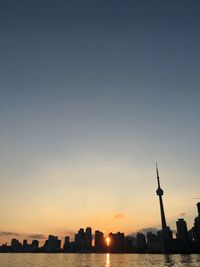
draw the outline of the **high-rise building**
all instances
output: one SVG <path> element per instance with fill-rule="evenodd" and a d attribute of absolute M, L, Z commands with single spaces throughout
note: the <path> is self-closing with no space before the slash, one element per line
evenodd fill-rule
<path fill-rule="evenodd" d="M 117 232 L 116 234 L 110 233 L 109 236 L 110 240 L 109 251 L 112 252 L 124 252 L 125 250 L 126 243 L 125 241 L 125 237 L 124 233 Z"/>
<path fill-rule="evenodd" d="M 17 239 L 13 238 L 11 241 L 11 251 L 14 252 L 18 252 L 22 250 L 22 245 Z"/>
<path fill-rule="evenodd" d="M 37 240 L 32 240 L 32 244 L 31 245 L 33 249 L 33 251 L 36 251 L 38 249 L 39 245 L 39 241 Z"/>
<path fill-rule="evenodd" d="M 46 243 L 46 251 L 49 252 L 59 252 L 61 248 L 61 242 L 58 238 L 57 236 L 49 235 L 48 239 Z"/>
<path fill-rule="evenodd" d="M 176 221 L 177 231 L 177 239 L 184 241 L 188 241 L 189 237 L 188 239 L 188 231 L 186 221 L 182 218 L 181 218 Z"/>
<path fill-rule="evenodd" d="M 196 245 L 200 251 L 200 202 L 198 202 L 197 205 L 198 215 L 195 219 L 194 221 L 194 225 L 193 230 L 194 240 L 196 244 Z"/>
<path fill-rule="evenodd" d="M 177 239 L 179 242 L 179 248 L 181 252 L 189 252 L 192 248 L 192 242 L 189 236 L 189 235 L 186 222 L 183 218 L 176 220 L 177 232 Z"/>
<path fill-rule="evenodd" d="M 91 252 L 92 248 L 92 229 L 89 227 L 87 227 L 85 233 L 85 250 L 89 252 Z"/>
<path fill-rule="evenodd" d="M 106 246 L 104 234 L 103 232 L 97 230 L 96 232 L 95 230 L 95 251 L 98 252 L 104 252 L 106 248 Z"/>
<path fill-rule="evenodd" d="M 76 251 L 85 252 L 91 252 L 92 250 L 92 229 L 89 227 L 87 227 L 85 232 L 83 228 L 82 228 L 77 232 L 79 233 L 75 235 L 75 249 Z"/>
<path fill-rule="evenodd" d="M 70 252 L 71 247 L 70 244 L 70 238 L 71 237 L 67 236 L 64 238 L 63 251 L 66 252 Z"/>
<path fill-rule="evenodd" d="M 137 233 L 137 237 L 136 235 L 137 241 L 137 250 L 140 252 L 142 252 L 146 251 L 147 246 L 146 242 L 146 238 L 144 234 L 142 233 Z"/>
<path fill-rule="evenodd" d="M 148 232 L 146 236 L 147 238 L 147 251 L 150 252 L 162 252 L 163 248 L 161 241 L 161 240 L 158 234 L 156 235 L 155 233 L 149 232 Z"/>

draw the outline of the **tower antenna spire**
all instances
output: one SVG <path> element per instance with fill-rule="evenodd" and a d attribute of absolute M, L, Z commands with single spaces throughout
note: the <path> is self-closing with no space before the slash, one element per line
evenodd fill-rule
<path fill-rule="evenodd" d="M 158 165 L 156 161 L 156 170 L 157 176 L 158 188 L 160 188 L 160 177 L 159 176 Z"/>

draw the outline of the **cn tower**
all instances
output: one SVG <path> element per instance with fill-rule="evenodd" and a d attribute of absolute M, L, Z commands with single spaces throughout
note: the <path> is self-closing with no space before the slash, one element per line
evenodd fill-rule
<path fill-rule="evenodd" d="M 163 201 L 162 197 L 164 193 L 160 185 L 160 179 L 157 165 L 156 163 L 156 170 L 157 176 L 158 188 L 156 192 L 156 193 L 159 197 L 160 210 L 161 214 L 161 218 L 162 230 L 165 230 L 167 226 L 166 223 L 166 221 L 164 209 Z"/>

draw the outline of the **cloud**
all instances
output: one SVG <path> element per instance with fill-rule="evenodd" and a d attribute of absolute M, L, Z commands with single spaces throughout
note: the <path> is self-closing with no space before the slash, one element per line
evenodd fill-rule
<path fill-rule="evenodd" d="M 141 232 L 145 234 L 149 232 L 156 233 L 157 233 L 157 231 L 161 230 L 153 227 L 148 227 L 150 228 L 143 228 L 142 227 Z"/>
<path fill-rule="evenodd" d="M 148 227 L 150 228 L 142 228 L 136 231 L 137 232 L 131 232 L 133 233 L 129 234 L 129 236 L 136 237 L 137 233 L 142 233 L 146 235 L 148 232 L 153 232 L 151 233 L 158 234 L 156 233 L 162 229 L 160 229 L 152 227 Z M 177 231 L 173 229 L 171 229 L 172 233 L 175 234 L 176 234 Z"/>
<path fill-rule="evenodd" d="M 125 219 L 126 218 L 125 214 L 119 213 L 117 214 L 116 214 L 112 217 L 115 219 Z"/>
<path fill-rule="evenodd" d="M 148 227 L 150 228 L 142 228 L 138 230 L 137 231 L 130 234 L 128 235 L 131 236 L 136 236 L 137 234 L 137 233 L 141 232 L 139 233 L 147 234 L 149 232 L 156 233 L 160 230 L 159 229 L 152 227 Z"/>
<path fill-rule="evenodd" d="M 32 235 L 28 235 L 27 238 L 34 239 L 46 239 L 46 236 L 42 234 L 30 234 Z"/>
<path fill-rule="evenodd" d="M 0 231 L 0 236 L 20 236 L 20 234 L 18 233 L 12 232 L 8 232 Z"/>
<path fill-rule="evenodd" d="M 15 237 L 23 238 L 34 239 L 46 239 L 46 236 L 42 234 L 25 234 L 13 232 L 5 231 L 0 231 L 0 236 Z"/>

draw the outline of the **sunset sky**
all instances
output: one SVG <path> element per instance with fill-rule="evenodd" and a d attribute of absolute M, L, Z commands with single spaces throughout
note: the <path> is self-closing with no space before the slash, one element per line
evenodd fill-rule
<path fill-rule="evenodd" d="M 67 234 L 71 235 L 81 227 L 89 226 L 107 232 L 119 230 L 128 234 L 149 227 L 160 228 L 159 202 L 155 192 L 157 188 L 155 166 L 157 160 L 161 178 L 161 184 L 165 192 L 164 201 L 168 225 L 174 229 L 176 218 L 185 217 L 190 228 L 197 213 L 195 205 L 200 194 L 200 36 L 200 1 L 178 0 L 89 0 L 48 0 L 11 1 L 3 0 L 0 4 L 0 195 L 0 243 L 8 241 L 14 236 L 20 239 L 42 238 L 52 234 L 62 237 Z"/>

